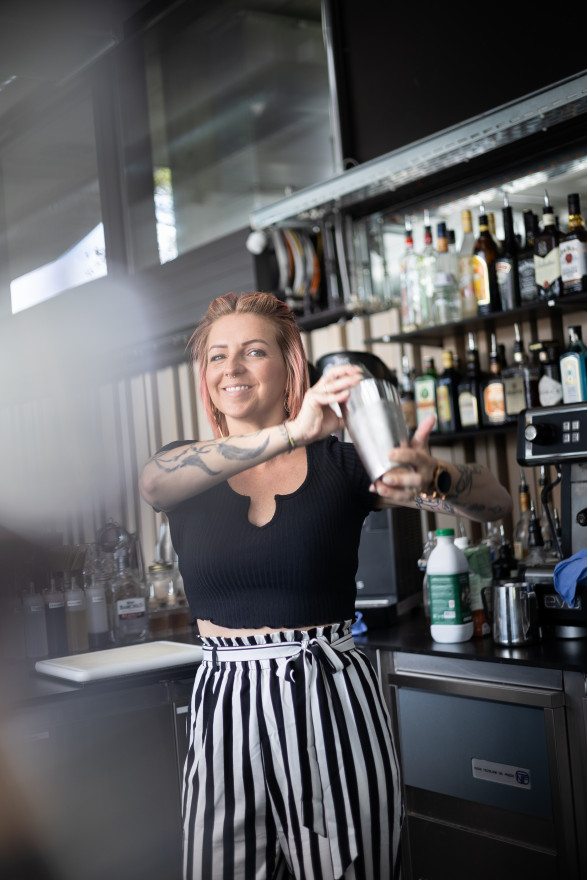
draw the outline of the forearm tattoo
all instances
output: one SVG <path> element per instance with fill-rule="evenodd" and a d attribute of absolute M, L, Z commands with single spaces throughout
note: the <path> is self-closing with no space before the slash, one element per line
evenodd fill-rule
<path fill-rule="evenodd" d="M 171 473 L 180 469 L 188 467 L 197 467 L 210 477 L 221 475 L 222 470 L 215 470 L 208 465 L 206 459 L 213 451 L 228 461 L 252 461 L 262 455 L 269 443 L 269 437 L 253 448 L 241 447 L 234 443 L 234 439 L 216 440 L 194 446 L 181 447 L 174 455 L 171 451 L 166 451 L 153 455 L 152 460 L 156 466 L 167 473 Z"/>
<path fill-rule="evenodd" d="M 458 476 L 445 499 L 439 498 L 434 499 L 417 497 L 416 502 L 418 508 L 451 515 L 456 515 L 463 513 L 474 518 L 488 512 L 495 518 L 499 518 L 504 509 L 502 505 L 497 504 L 490 506 L 477 499 L 474 501 L 468 500 L 473 490 L 473 484 L 475 476 L 484 473 L 484 468 L 474 462 L 473 464 L 455 464 L 454 466 L 458 472 Z"/>

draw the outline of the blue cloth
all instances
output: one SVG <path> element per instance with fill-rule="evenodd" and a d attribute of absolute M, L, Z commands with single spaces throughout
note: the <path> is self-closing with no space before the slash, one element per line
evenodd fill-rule
<path fill-rule="evenodd" d="M 360 611 L 356 611 L 356 615 L 355 622 L 351 626 L 351 631 L 353 635 L 359 635 L 367 631 L 368 628 L 365 622 L 364 622 L 362 613 Z"/>
<path fill-rule="evenodd" d="M 587 582 L 587 548 L 579 551 L 569 558 L 558 563 L 554 570 L 554 585 L 555 589 L 568 605 L 572 608 L 575 602 L 575 593 L 577 586 Z"/>

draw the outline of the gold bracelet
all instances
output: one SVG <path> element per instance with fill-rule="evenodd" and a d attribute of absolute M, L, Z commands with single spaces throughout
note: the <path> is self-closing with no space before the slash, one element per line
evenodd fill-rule
<path fill-rule="evenodd" d="M 287 422 L 286 420 L 283 424 L 284 429 L 286 433 L 290 446 L 290 450 L 288 451 L 291 451 L 297 448 L 296 444 L 287 426 Z"/>

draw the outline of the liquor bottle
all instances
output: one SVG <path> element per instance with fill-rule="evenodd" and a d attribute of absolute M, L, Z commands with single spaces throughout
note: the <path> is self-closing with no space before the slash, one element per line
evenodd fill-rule
<path fill-rule="evenodd" d="M 479 233 L 474 245 L 473 258 L 474 283 L 478 314 L 483 315 L 492 312 L 500 311 L 499 291 L 497 283 L 496 264 L 498 253 L 497 244 L 489 232 L 488 219 L 482 206 L 479 221 Z"/>
<path fill-rule="evenodd" d="M 458 385 L 462 375 L 454 368 L 453 353 L 449 350 L 442 350 L 443 371 L 438 379 L 436 391 L 438 423 L 438 430 L 442 433 L 458 432 L 461 428 L 458 401 Z"/>
<path fill-rule="evenodd" d="M 439 222 L 437 226 L 437 245 L 432 306 L 432 324 L 439 325 L 452 323 L 460 320 L 462 316 L 458 280 L 454 273 L 454 265 L 449 249 L 448 236 L 445 222 Z"/>
<path fill-rule="evenodd" d="M 530 343 L 529 350 L 538 360 L 539 368 L 538 397 L 540 406 L 555 406 L 561 403 L 563 398 L 560 368 L 560 356 L 558 343 L 552 339 L 545 341 L 537 341 Z"/>
<path fill-rule="evenodd" d="M 482 391 L 483 377 L 480 369 L 478 352 L 476 348 L 474 333 L 468 332 L 468 349 L 466 355 L 466 361 L 465 374 L 458 384 L 457 392 L 458 400 L 458 410 L 462 430 L 479 428 L 482 417 Z"/>
<path fill-rule="evenodd" d="M 582 329 L 580 325 L 575 325 L 568 328 L 569 342 L 567 349 L 560 358 L 560 369 L 562 386 L 563 404 L 575 403 L 587 400 L 587 349 L 582 339 Z"/>
<path fill-rule="evenodd" d="M 526 209 L 523 213 L 525 232 L 525 241 L 518 256 L 518 271 L 521 305 L 536 301 L 538 294 L 536 283 L 534 259 L 534 251 L 535 239 L 539 232 L 537 215 L 531 209 Z"/>
<path fill-rule="evenodd" d="M 502 311 L 508 311 L 519 307 L 521 303 L 518 263 L 519 247 L 515 233 L 512 209 L 508 202 L 507 196 L 504 196 L 504 206 L 502 210 L 504 230 L 504 242 L 496 262 L 496 273 Z"/>
<path fill-rule="evenodd" d="M 487 221 L 488 225 L 489 233 L 496 245 L 499 254 L 500 250 L 501 252 L 502 243 L 498 237 L 496 227 L 495 215 L 491 212 L 487 212 Z"/>
<path fill-rule="evenodd" d="M 71 578 L 69 586 L 65 591 L 66 628 L 67 632 L 68 649 L 70 653 L 88 652 L 89 648 L 86 607 L 86 599 L 84 591 L 78 584 L 77 578 L 74 574 Z"/>
<path fill-rule="evenodd" d="M 560 235 L 553 209 L 550 204 L 548 194 L 545 189 L 543 213 L 543 228 L 536 237 L 534 247 L 534 263 L 536 282 L 539 298 L 549 299 L 561 296 L 563 289 L 561 274 L 560 251 Z"/>
<path fill-rule="evenodd" d="M 518 566 L 513 547 L 506 538 L 504 526 L 500 525 L 501 542 L 495 559 L 492 564 L 494 580 L 497 582 L 502 581 L 508 581 L 516 576 Z"/>
<path fill-rule="evenodd" d="M 49 589 L 44 593 L 49 657 L 60 657 L 66 655 L 68 650 L 65 602 L 64 592 L 56 587 L 55 579 L 51 578 Z"/>
<path fill-rule="evenodd" d="M 564 294 L 580 293 L 587 290 L 587 231 L 581 214 L 580 197 L 578 193 L 568 194 L 569 225 L 567 233 L 561 237 L 559 248 L 560 252 L 561 274 Z"/>
<path fill-rule="evenodd" d="M 117 563 L 118 572 L 113 582 L 113 612 L 115 641 L 117 645 L 127 645 L 141 642 L 145 640 L 149 630 L 147 597 L 145 587 L 129 567 L 128 548 L 124 545 L 117 548 L 114 555 Z"/>
<path fill-rule="evenodd" d="M 475 293 L 473 257 L 475 241 L 473 230 L 471 210 L 462 210 L 461 219 L 463 235 L 458 257 L 459 286 L 460 290 L 462 315 L 463 319 L 477 317 L 477 301 Z"/>
<path fill-rule="evenodd" d="M 519 496 L 520 515 L 515 527 L 514 534 L 514 552 L 515 558 L 519 561 L 525 558 L 528 553 L 529 525 L 530 519 L 530 497 L 528 487 L 523 470 L 521 470 L 521 480 L 519 488 Z"/>
<path fill-rule="evenodd" d="M 400 403 L 408 431 L 411 433 L 417 428 L 416 410 L 414 392 L 414 370 L 409 367 L 409 361 L 407 355 L 402 355 L 402 372 L 401 379 L 399 383 L 399 391 Z"/>
<path fill-rule="evenodd" d="M 432 309 L 434 290 L 434 282 L 436 270 L 436 252 L 433 246 L 433 237 L 428 212 L 425 212 L 424 243 L 424 247 L 419 256 L 418 270 L 419 274 L 419 289 L 420 293 L 419 304 L 419 312 L 415 315 L 418 328 L 428 326 L 432 323 Z"/>
<path fill-rule="evenodd" d="M 491 333 L 491 348 L 489 358 L 489 373 L 483 386 L 482 399 L 482 415 L 483 423 L 489 425 L 503 425 L 508 419 L 505 408 L 505 392 L 500 355 L 496 341 L 496 335 Z"/>
<path fill-rule="evenodd" d="M 435 419 L 433 430 L 437 430 L 436 388 L 438 377 L 433 357 L 426 360 L 426 367 L 425 372 L 415 378 L 414 383 L 414 392 L 416 411 L 416 418 L 418 427 L 426 417 L 430 415 L 434 415 Z"/>
<path fill-rule="evenodd" d="M 539 373 L 539 367 L 526 355 L 520 333 L 519 325 L 514 323 L 515 338 L 513 358 L 514 364 L 501 371 L 504 382 L 506 415 L 510 418 L 516 416 L 523 410 L 530 407 L 535 407 L 539 405 L 538 389 Z"/>
<path fill-rule="evenodd" d="M 418 264 L 420 259 L 414 248 L 411 219 L 406 216 L 405 223 L 404 251 L 400 259 L 400 286 L 401 308 L 401 332 L 410 332 L 416 329 L 416 313 L 419 309 L 419 301 L 420 297 Z"/>

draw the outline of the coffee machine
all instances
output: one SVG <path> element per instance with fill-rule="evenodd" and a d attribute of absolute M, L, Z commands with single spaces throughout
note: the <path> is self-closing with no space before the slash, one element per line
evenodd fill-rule
<path fill-rule="evenodd" d="M 552 485 L 561 484 L 561 529 L 560 542 L 553 534 L 560 559 L 566 559 L 587 547 L 587 402 L 524 410 L 518 417 L 517 460 L 521 466 L 551 465 L 557 469 L 557 481 Z M 538 598 L 541 625 L 552 627 L 556 636 L 564 638 L 587 638 L 587 585 L 577 587 L 574 607 L 570 607 L 554 589 L 554 565 L 526 569 L 525 580 L 533 585 Z"/>

